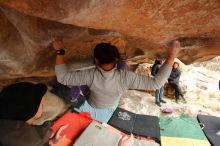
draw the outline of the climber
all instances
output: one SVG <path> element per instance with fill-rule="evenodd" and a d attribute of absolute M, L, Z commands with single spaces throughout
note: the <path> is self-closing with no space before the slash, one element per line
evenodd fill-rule
<path fill-rule="evenodd" d="M 96 66 L 95 68 L 79 71 L 67 71 L 67 66 L 65 65 L 64 58 L 65 51 L 63 42 L 61 38 L 54 38 L 52 43 L 54 48 L 56 52 L 56 59 L 55 72 L 57 77 L 57 81 L 65 85 L 88 85 L 90 89 L 90 96 L 87 101 L 84 102 L 78 110 L 79 111 L 89 112 L 94 119 L 107 123 L 119 103 L 120 97 L 126 89 L 142 89 L 149 90 L 161 88 L 168 78 L 171 72 L 173 62 L 180 49 L 180 43 L 177 41 L 173 41 L 172 46 L 168 50 L 167 58 L 165 62 L 160 69 L 160 70 L 154 78 L 136 74 L 132 72 L 119 70 L 115 67 L 120 57 L 117 47 L 108 43 L 103 43 L 97 44 L 94 50 L 94 61 Z"/>
<path fill-rule="evenodd" d="M 161 107 L 161 103 L 160 105 L 161 101 L 162 103 L 166 103 L 167 102 L 163 100 L 164 84 L 161 88 L 157 89 L 156 90 L 155 100 L 156 106 L 157 104 L 160 108 Z M 160 68 L 164 62 L 166 60 L 162 59 L 158 59 L 160 60 L 156 59 L 151 71 L 151 75 L 154 76 L 157 74 Z"/>
<path fill-rule="evenodd" d="M 181 96 L 184 102 L 186 103 L 186 99 L 185 99 L 179 84 L 179 81 L 181 73 L 179 69 L 179 64 L 178 62 L 174 62 L 172 70 L 170 76 L 168 80 L 169 84 L 174 88 L 175 92 L 175 97 L 176 103 L 179 103 L 179 99 L 180 100 L 179 96 Z"/>
<path fill-rule="evenodd" d="M 89 87 L 86 85 L 83 85 L 79 86 L 72 86 L 70 90 L 71 101 L 74 102 L 76 101 L 78 104 L 78 100 L 83 100 L 80 104 L 83 103 L 84 100 L 90 98 L 89 97 L 90 91 L 89 92 Z M 121 59 L 119 61 L 118 59 L 117 66 L 116 64 L 118 70 L 127 70 L 128 68 L 127 64 L 126 64 L 125 60 Z"/>

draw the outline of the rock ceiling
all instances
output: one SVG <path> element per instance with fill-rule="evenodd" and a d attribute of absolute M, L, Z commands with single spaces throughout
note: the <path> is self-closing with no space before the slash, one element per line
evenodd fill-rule
<path fill-rule="evenodd" d="M 220 54 L 220 0 L 122 0 L 28 0 L 0 0 L 0 78 L 13 78 L 37 76 L 54 76 L 53 70 L 55 55 L 50 43 L 53 36 L 63 36 L 67 51 L 66 60 L 73 65 L 80 67 L 91 65 L 92 53 L 92 49 L 97 43 L 104 42 L 110 42 L 118 47 L 122 54 L 126 54 L 127 58 L 132 60 L 139 56 L 140 59 L 147 58 L 152 60 L 156 57 L 164 55 L 166 45 L 173 40 L 179 40 L 183 46 L 178 58 L 185 63 L 189 64 L 193 62 L 197 62 L 210 59 Z"/>

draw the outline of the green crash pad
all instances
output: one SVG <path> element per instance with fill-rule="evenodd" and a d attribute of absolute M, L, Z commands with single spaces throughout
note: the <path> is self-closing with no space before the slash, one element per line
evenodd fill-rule
<path fill-rule="evenodd" d="M 160 124 L 161 132 L 161 136 L 171 137 L 186 138 L 202 140 L 207 140 L 207 139 L 202 130 L 196 118 L 193 118 L 186 115 L 182 115 L 178 117 L 160 117 Z"/>

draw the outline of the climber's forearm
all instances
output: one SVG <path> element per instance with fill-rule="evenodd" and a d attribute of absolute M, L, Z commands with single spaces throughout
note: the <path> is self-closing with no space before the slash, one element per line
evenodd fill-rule
<path fill-rule="evenodd" d="M 173 65 L 174 61 L 174 60 L 176 56 L 168 56 L 165 62 L 165 64 L 167 64 L 171 66 Z"/>
<path fill-rule="evenodd" d="M 165 62 L 165 64 L 167 64 L 171 66 L 173 65 L 174 61 L 174 60 L 177 56 L 178 52 L 179 53 L 181 46 L 179 41 L 176 41 L 172 42 L 171 46 L 168 48 L 167 53 L 167 58 Z"/>
<path fill-rule="evenodd" d="M 56 65 L 63 64 L 65 64 L 64 57 L 64 55 L 56 55 Z"/>
<path fill-rule="evenodd" d="M 56 54 L 56 65 L 63 64 L 65 64 L 64 59 L 65 50 L 64 49 L 64 44 L 62 38 L 58 37 L 54 37 L 52 43 L 54 50 L 55 48 Z"/>

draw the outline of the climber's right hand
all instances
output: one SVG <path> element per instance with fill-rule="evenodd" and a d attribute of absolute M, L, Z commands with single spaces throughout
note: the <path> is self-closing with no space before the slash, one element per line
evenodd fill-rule
<path fill-rule="evenodd" d="M 166 64 L 168 64 L 172 66 L 174 62 L 174 60 L 177 56 L 180 50 L 181 50 L 181 46 L 179 41 L 174 41 L 168 46 L 167 51 L 167 57 L 165 63 Z"/>
<path fill-rule="evenodd" d="M 64 46 L 63 39 L 60 37 L 54 37 L 52 41 L 53 48 L 56 50 L 59 50 L 64 48 Z"/>
<path fill-rule="evenodd" d="M 181 46 L 179 41 L 173 41 L 168 48 L 167 52 L 167 56 L 169 57 L 176 58 L 178 54 L 181 49 Z"/>

